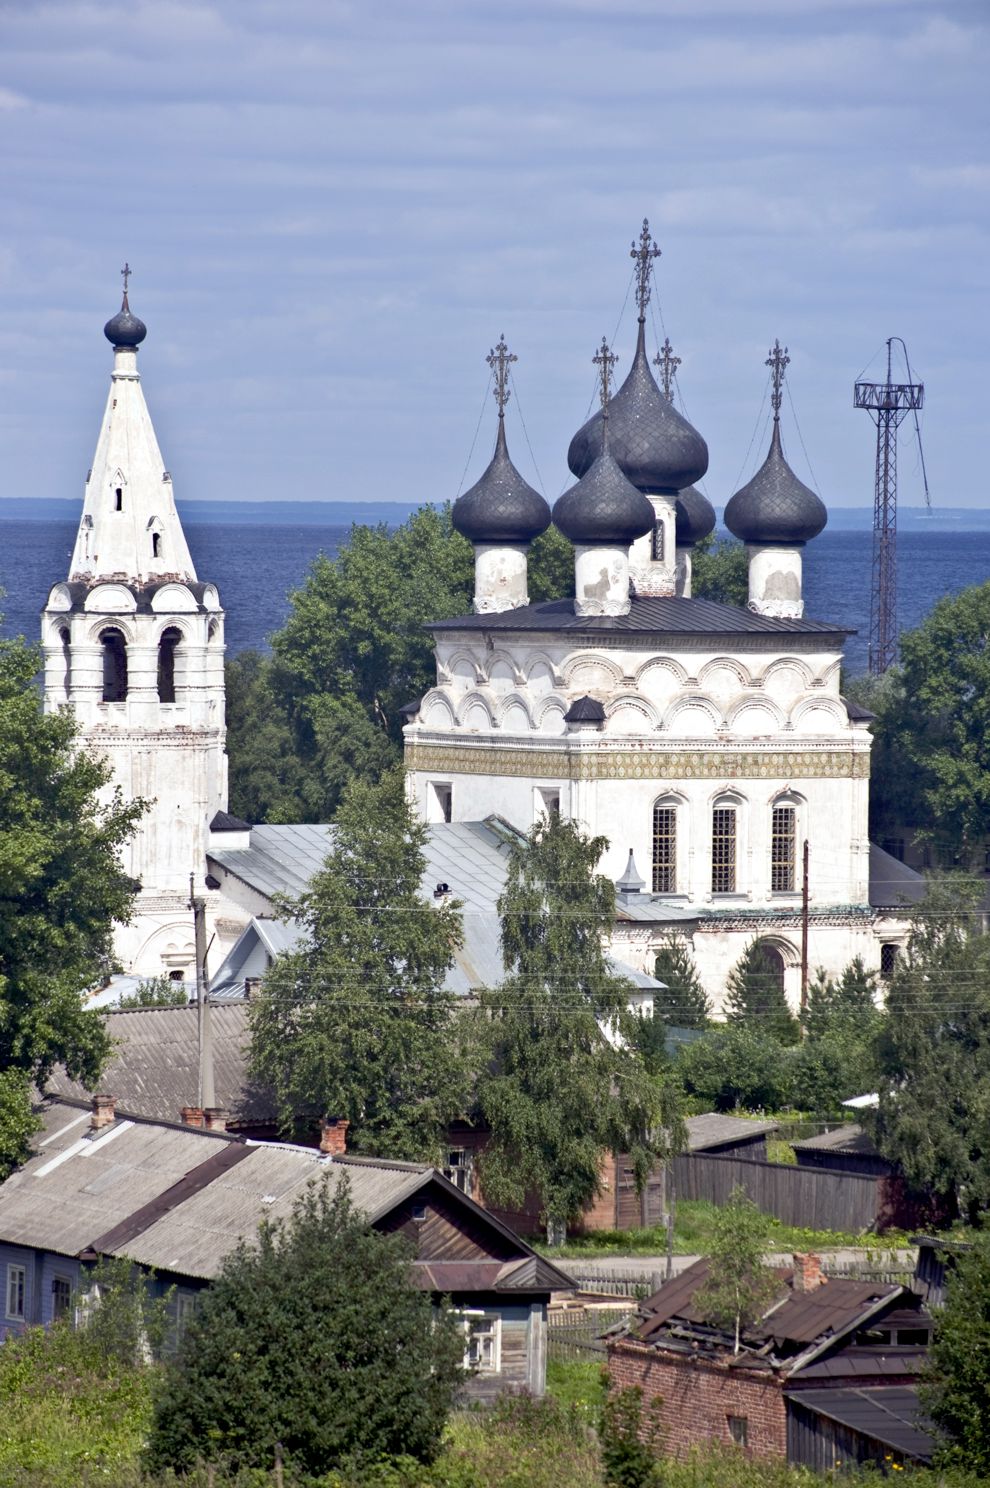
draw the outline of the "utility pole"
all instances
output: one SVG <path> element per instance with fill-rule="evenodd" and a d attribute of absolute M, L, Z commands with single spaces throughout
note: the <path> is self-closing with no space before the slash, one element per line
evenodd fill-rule
<path fill-rule="evenodd" d="M 800 1022 L 803 1035 L 805 1028 L 807 1008 L 809 959 L 809 882 L 810 844 L 806 837 L 803 847 L 802 906 L 801 927 L 801 980 L 800 1003 Z"/>
<path fill-rule="evenodd" d="M 891 377 L 892 343 L 898 340 L 904 350 L 909 379 L 912 375 L 903 338 L 893 337 L 887 340 L 887 376 L 885 384 L 857 382 L 854 389 L 854 406 L 869 411 L 877 427 L 873 540 L 873 575 L 869 653 L 869 672 L 880 677 L 895 662 L 897 653 L 897 581 L 896 558 L 897 501 L 897 429 L 909 411 L 914 413 L 919 452 L 921 445 L 917 411 L 923 407 L 925 385 L 912 383 L 894 384 Z M 925 481 L 926 506 L 930 504 L 922 450 L 921 463 Z"/>
<path fill-rule="evenodd" d="M 206 900 L 194 894 L 194 876 L 190 873 L 190 905 L 194 919 L 195 964 L 198 1019 L 199 1076 L 198 1089 L 198 1104 L 202 1109 L 214 1107 L 216 1103 L 215 1097 L 211 1018 L 209 1000 L 209 986 L 207 974 Z"/>

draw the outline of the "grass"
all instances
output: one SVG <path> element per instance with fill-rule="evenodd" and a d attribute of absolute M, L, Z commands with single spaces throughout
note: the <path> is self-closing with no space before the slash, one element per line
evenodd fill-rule
<path fill-rule="evenodd" d="M 663 1255 L 666 1250 L 666 1229 L 662 1226 L 622 1231 L 601 1231 L 570 1237 L 564 1246 L 552 1249 L 537 1245 L 541 1253 L 563 1258 L 587 1259 L 642 1255 Z M 909 1235 L 899 1231 L 887 1231 L 883 1237 L 789 1226 L 771 1218 L 769 1248 L 780 1251 L 836 1249 L 865 1246 L 878 1252 L 885 1252 L 909 1244 Z M 707 1201 L 681 1200 L 676 1205 L 674 1237 L 674 1253 L 680 1255 L 706 1254 L 709 1248 L 718 1206 Z"/>

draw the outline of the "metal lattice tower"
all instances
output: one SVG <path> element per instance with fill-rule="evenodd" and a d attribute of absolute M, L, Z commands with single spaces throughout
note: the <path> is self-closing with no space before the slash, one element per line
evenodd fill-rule
<path fill-rule="evenodd" d="M 873 573 L 869 651 L 869 672 L 879 677 L 897 660 L 897 580 L 896 557 L 897 501 L 897 430 L 907 413 L 921 409 L 924 398 L 924 385 L 920 383 L 893 383 L 891 379 L 891 355 L 893 342 L 902 338 L 894 337 L 887 340 L 887 378 L 885 383 L 856 382 L 854 390 L 854 407 L 868 410 L 876 425 L 877 433 L 874 516 Z"/>

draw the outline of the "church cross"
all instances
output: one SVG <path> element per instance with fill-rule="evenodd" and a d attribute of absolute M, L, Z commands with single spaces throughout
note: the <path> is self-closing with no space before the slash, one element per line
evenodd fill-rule
<path fill-rule="evenodd" d="M 645 311 L 650 298 L 650 281 L 653 260 L 661 255 L 661 250 L 655 243 L 650 232 L 648 220 L 644 219 L 638 246 L 634 240 L 629 255 L 637 261 L 635 270 L 637 281 L 636 296 L 640 321 L 645 320 Z"/>
<path fill-rule="evenodd" d="M 771 368 L 772 384 L 772 394 L 771 399 L 775 422 L 779 417 L 782 399 L 782 390 L 786 366 L 790 363 L 787 347 L 781 348 L 779 340 L 775 340 L 774 345 L 770 352 L 765 364 Z"/>
<path fill-rule="evenodd" d="M 499 342 L 486 358 L 486 362 L 494 372 L 495 380 L 494 395 L 498 404 L 500 420 L 504 417 L 505 407 L 510 397 L 510 390 L 508 384 L 510 364 L 518 361 L 518 356 L 510 353 L 502 333 Z"/>
<path fill-rule="evenodd" d="M 126 298 L 128 290 L 128 280 L 132 273 L 128 262 L 125 261 L 125 265 L 120 271 L 124 281 L 124 294 Z"/>
<path fill-rule="evenodd" d="M 661 369 L 661 377 L 664 394 L 668 402 L 672 402 L 673 381 L 676 375 L 676 368 L 681 365 L 682 359 L 674 354 L 669 338 L 665 338 L 661 351 L 654 359 L 654 365 Z"/>
<path fill-rule="evenodd" d="M 618 359 L 616 355 L 612 353 L 608 345 L 607 339 L 603 337 L 601 346 L 593 358 L 593 363 L 599 368 L 600 388 L 600 394 L 603 412 L 607 420 L 612 371 Z"/>

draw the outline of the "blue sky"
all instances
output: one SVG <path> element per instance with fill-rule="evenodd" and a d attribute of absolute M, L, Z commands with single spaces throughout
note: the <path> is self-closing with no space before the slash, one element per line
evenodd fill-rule
<path fill-rule="evenodd" d="M 679 355 L 684 406 L 712 450 L 706 492 L 720 505 L 763 458 L 767 348 L 778 335 L 791 349 L 784 446 L 799 475 L 811 479 L 831 506 L 872 503 L 873 434 L 867 415 L 852 410 L 852 381 L 893 333 L 904 337 L 928 391 L 923 436 L 935 504 L 985 505 L 990 12 L 981 0 L 451 0 L 78 0 L 0 0 L 0 496 L 82 496 L 111 364 L 101 325 L 119 306 L 121 263 L 133 265 L 132 306 L 150 328 L 140 359 L 147 396 L 180 498 L 433 500 L 454 495 L 481 472 L 495 435 L 484 357 L 502 330 L 519 358 L 507 430 L 516 464 L 553 499 L 566 483 L 566 444 L 590 408 L 595 344 L 615 332 L 622 376 L 633 348 L 629 245 L 647 215 L 661 245 L 658 310 Z M 922 494 L 914 456 L 905 446 L 900 499 L 914 505 Z"/>

